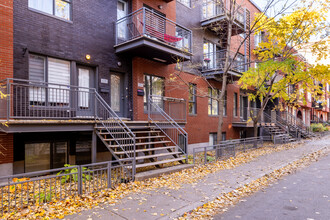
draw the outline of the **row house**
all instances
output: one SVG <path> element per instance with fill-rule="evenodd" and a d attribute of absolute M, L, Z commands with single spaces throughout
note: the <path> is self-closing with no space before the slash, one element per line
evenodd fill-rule
<path fill-rule="evenodd" d="M 217 96 L 221 89 L 221 81 L 216 80 L 223 72 L 224 57 L 226 45 L 227 1 L 205 0 L 201 1 L 183 0 L 118 0 L 114 1 L 36 0 L 10 0 L 0 3 L 1 17 L 0 22 L 5 21 L 6 28 L 1 30 L 0 40 L 1 70 L 1 91 L 8 96 L 0 100 L 0 130 L 0 175 L 13 174 L 61 167 L 65 164 L 84 164 L 108 160 L 135 157 L 138 168 L 146 166 L 160 166 L 168 162 L 182 163 L 192 147 L 215 144 L 220 104 L 214 99 L 197 95 L 202 91 L 210 97 Z M 222 140 L 248 137 L 253 135 L 253 127 L 248 121 L 249 108 L 258 108 L 260 103 L 251 102 L 248 98 L 249 91 L 242 90 L 236 83 L 242 73 L 250 67 L 249 62 L 256 59 L 252 51 L 262 39 L 261 34 L 247 40 L 241 48 L 230 70 L 225 104 Z M 236 11 L 233 27 L 232 50 L 236 51 L 256 12 L 260 12 L 258 6 L 250 0 L 245 0 Z M 179 71 L 182 81 L 172 76 Z M 197 76 L 196 71 L 204 75 L 207 81 Z M 209 89 L 211 84 L 216 90 Z M 266 108 L 273 108 L 273 103 Z M 190 64 L 197 68 L 189 68 Z"/>

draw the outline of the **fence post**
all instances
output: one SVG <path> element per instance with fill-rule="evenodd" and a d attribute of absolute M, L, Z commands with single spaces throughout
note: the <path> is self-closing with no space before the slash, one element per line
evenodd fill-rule
<path fill-rule="evenodd" d="M 78 181 L 78 194 L 81 195 L 82 195 L 82 181 L 83 183 L 82 176 L 82 167 L 80 166 L 78 166 L 78 179 L 77 177 Z"/>
<path fill-rule="evenodd" d="M 207 156 L 206 147 L 204 147 L 204 164 L 208 163 L 207 162 Z"/>
<path fill-rule="evenodd" d="M 244 146 L 244 152 L 246 152 L 246 146 L 245 139 L 243 140 Z"/>
<path fill-rule="evenodd" d="M 136 168 L 136 159 L 134 158 L 132 162 L 132 180 L 134 181 L 135 180 Z"/>
<path fill-rule="evenodd" d="M 107 187 L 110 188 L 112 187 L 111 180 L 111 163 L 113 162 L 109 161 L 107 165 L 107 175 L 108 173 L 107 178 Z"/>
<path fill-rule="evenodd" d="M 234 144 L 234 158 L 236 155 L 236 144 Z"/>

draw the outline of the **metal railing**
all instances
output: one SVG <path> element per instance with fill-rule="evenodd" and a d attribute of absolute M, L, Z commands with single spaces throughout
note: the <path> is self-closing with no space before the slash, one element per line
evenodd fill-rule
<path fill-rule="evenodd" d="M 231 0 L 205 0 L 207 1 L 203 1 L 202 10 L 202 19 L 204 20 L 213 18 L 229 14 L 230 3 L 229 1 Z M 235 9 L 233 16 L 235 17 L 235 20 L 242 24 L 246 23 L 245 22 L 245 16 L 244 9 L 240 5 L 236 4 Z"/>
<path fill-rule="evenodd" d="M 94 88 L 90 88 L 59 84 L 19 79 L 7 79 L 0 82 L 0 87 L 2 91 L 4 91 L 7 96 L 5 99 L 1 100 L 1 108 L 0 119 L 7 119 L 5 120 L 14 119 L 94 119 L 95 114 L 96 114 L 94 105 L 95 101 L 95 94 L 96 92 Z"/>
<path fill-rule="evenodd" d="M 125 153 L 120 156 L 127 158 L 135 158 L 136 156 L 135 137 L 134 133 L 127 126 L 118 116 L 105 101 L 98 93 L 94 93 L 96 94 L 95 99 L 96 112 L 97 112 L 96 116 L 96 120 L 101 123 L 103 127 L 113 139 L 112 144 L 121 149 Z M 113 146 L 107 146 L 112 153 L 111 147 Z M 121 157 L 116 159 L 122 159 Z"/>
<path fill-rule="evenodd" d="M 133 180 L 134 172 L 132 168 L 133 160 L 126 159 L 124 164 L 120 161 L 113 161 L 76 166 L 72 166 L 61 168 L 21 174 L 2 177 L 0 177 L 0 215 L 2 215 L 16 211 L 20 211 L 33 205 L 59 201 L 71 196 L 87 194 L 104 189 L 117 187 L 119 184 L 128 182 Z"/>
<path fill-rule="evenodd" d="M 158 96 L 148 96 L 148 120 L 151 122 L 166 135 L 166 136 L 177 148 L 180 151 L 187 157 L 188 134 L 177 122 L 181 121 L 182 122 L 186 122 L 186 103 L 184 99 L 180 99 Z"/>
<path fill-rule="evenodd" d="M 199 147 L 193 149 L 193 164 L 205 164 L 216 161 L 220 159 L 225 159 L 231 157 L 235 157 L 238 152 L 245 152 L 248 150 L 259 148 L 264 146 L 264 142 L 269 142 L 273 141 L 275 145 L 276 144 L 283 144 L 288 142 L 289 138 L 284 135 L 280 135 L 272 137 L 268 136 L 256 137 L 223 141 L 216 145 L 207 146 Z"/>
<path fill-rule="evenodd" d="M 192 52 L 192 31 L 176 23 L 154 11 L 151 10 L 145 7 L 144 7 L 120 19 L 116 23 L 116 45 L 124 43 L 129 41 L 143 36 L 166 44 L 172 46 L 185 52 Z"/>
<path fill-rule="evenodd" d="M 215 70 L 224 72 L 225 63 L 226 57 L 226 50 L 219 50 L 219 51 L 208 53 L 204 53 L 203 66 L 203 71 Z M 238 54 L 237 55 L 235 59 L 233 59 L 233 58 L 235 54 L 234 52 L 229 52 L 229 57 L 230 55 L 229 62 L 230 66 L 229 70 L 234 71 L 240 73 L 244 72 L 246 70 L 246 66 L 244 62 L 244 55 Z"/>
<path fill-rule="evenodd" d="M 282 123 L 287 125 L 289 128 L 290 129 L 297 133 L 299 132 L 303 135 L 313 135 L 312 130 L 311 132 L 310 126 L 307 126 L 302 119 L 299 118 L 294 115 L 291 114 L 286 111 L 280 111 L 275 115 L 277 116 L 277 120 L 282 122 Z"/>

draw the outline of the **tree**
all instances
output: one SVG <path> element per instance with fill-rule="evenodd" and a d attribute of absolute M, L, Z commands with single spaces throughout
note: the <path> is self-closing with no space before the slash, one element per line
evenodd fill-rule
<path fill-rule="evenodd" d="M 226 22 L 219 25 L 215 25 L 213 29 L 214 32 L 219 33 L 219 41 L 224 42 L 225 46 L 225 54 L 223 64 L 222 73 L 215 75 L 215 80 L 222 83 L 221 91 L 218 97 L 214 97 L 209 95 L 208 91 L 198 91 L 197 96 L 216 100 L 219 104 L 217 136 L 217 142 L 221 141 L 223 119 L 224 105 L 224 95 L 226 94 L 228 82 L 230 79 L 229 71 L 234 67 L 238 67 L 235 61 L 240 51 L 250 38 L 260 31 L 264 25 L 271 21 L 275 20 L 280 15 L 284 13 L 298 1 L 294 1 L 290 4 L 286 0 L 283 7 L 274 14 L 269 20 L 265 20 L 265 14 L 280 1 L 270 0 L 264 9 L 260 14 L 256 15 L 254 20 L 250 27 L 247 28 L 243 34 L 242 38 L 237 36 L 239 41 L 235 48 L 232 44 L 233 34 L 237 35 L 238 30 L 234 24 L 240 10 L 244 9 L 244 1 L 239 2 L 235 0 L 214 0 L 205 2 L 214 2 L 215 6 L 213 7 L 219 7 L 225 11 L 226 17 Z M 184 78 L 182 73 L 188 70 L 192 70 L 196 74 L 195 79 L 202 79 L 208 84 L 212 91 L 211 95 L 216 89 L 203 74 L 200 70 L 204 63 L 191 63 L 188 65 L 178 58 L 177 67 L 178 71 L 173 74 L 170 81 L 175 82 L 180 88 L 186 88 L 189 92 L 189 82 Z M 250 66 L 251 60 L 247 60 L 242 64 L 245 68 Z"/>
<path fill-rule="evenodd" d="M 252 118 L 254 125 L 254 136 L 257 136 L 257 128 L 262 114 L 268 102 L 276 98 L 280 98 L 285 102 L 293 102 L 298 105 L 297 99 L 299 96 L 305 103 L 304 97 L 300 96 L 302 91 L 311 93 L 313 97 L 322 92 L 316 82 L 330 83 L 330 65 L 311 65 L 306 63 L 299 55 L 297 51 L 306 47 L 310 47 L 317 59 L 327 58 L 328 52 L 327 39 L 312 40 L 318 35 L 329 28 L 329 24 L 326 23 L 326 15 L 329 9 L 329 1 L 313 1 L 311 2 L 306 2 L 291 13 L 282 15 L 278 20 L 262 15 L 260 21 L 265 24 L 258 28 L 258 31 L 263 31 L 267 33 L 267 40 L 260 43 L 258 47 L 255 51 L 258 59 L 256 60 L 257 68 L 251 68 L 243 74 L 239 81 L 242 88 L 245 89 L 253 87 L 255 89 L 255 93 L 249 95 L 252 100 L 260 99 L 261 107 Z M 290 86 L 296 88 L 288 92 Z"/>

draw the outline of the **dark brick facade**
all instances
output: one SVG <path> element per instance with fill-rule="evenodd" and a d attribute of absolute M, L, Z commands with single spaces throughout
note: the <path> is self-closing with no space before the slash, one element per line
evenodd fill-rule
<path fill-rule="evenodd" d="M 28 0 L 14 0 L 14 77 L 24 79 L 28 79 L 28 53 L 34 53 L 72 61 L 72 69 L 73 67 L 71 82 L 73 84 L 77 84 L 76 75 L 74 68 L 76 64 L 92 66 L 97 74 L 99 91 L 103 88 L 109 90 L 110 85 L 100 83 L 100 78 L 110 79 L 110 70 L 114 70 L 126 74 L 126 83 L 129 83 L 130 75 L 130 64 L 124 57 L 120 58 L 116 56 L 114 52 L 115 36 L 115 23 L 117 19 L 117 2 L 105 0 L 95 1 L 89 1 L 85 0 L 72 2 L 72 21 L 65 21 L 50 15 L 37 12 L 28 8 Z M 109 102 L 109 93 L 103 93 L 104 98 Z M 91 60 L 87 61 L 84 56 L 87 54 L 91 55 Z M 117 62 L 122 62 L 120 68 Z M 126 106 L 131 104 L 127 102 Z"/>

